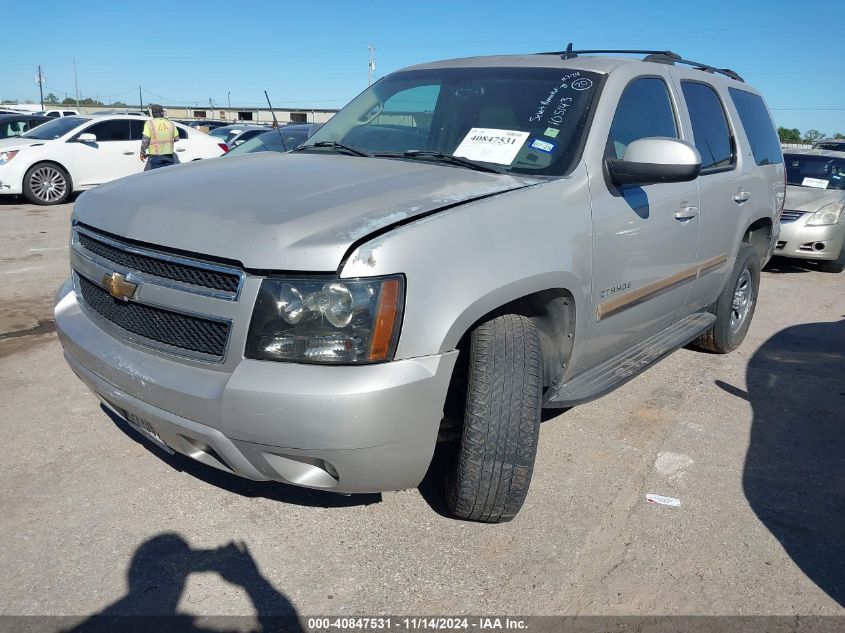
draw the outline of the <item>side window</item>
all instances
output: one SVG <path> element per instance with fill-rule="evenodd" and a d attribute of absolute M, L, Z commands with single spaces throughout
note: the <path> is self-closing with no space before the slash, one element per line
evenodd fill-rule
<path fill-rule="evenodd" d="M 0 132 L 0 138 L 14 137 L 19 136 L 26 131 L 27 131 L 28 127 L 25 121 L 9 121 Z"/>
<path fill-rule="evenodd" d="M 729 167 L 734 164 L 734 147 L 725 112 L 720 99 L 715 90 L 707 84 L 690 81 L 682 81 L 681 86 L 691 120 L 695 144 L 702 158 L 702 172 Z"/>
<path fill-rule="evenodd" d="M 90 133 L 95 134 L 97 138 L 97 142 L 122 141 L 126 141 L 130 140 L 130 131 L 129 120 L 111 120 L 98 123 L 84 130 L 83 133 Z"/>
<path fill-rule="evenodd" d="M 265 130 L 250 130 L 245 132 L 240 136 L 238 140 L 244 142 L 260 134 L 265 132 Z"/>
<path fill-rule="evenodd" d="M 188 134 L 187 130 L 181 127 L 177 126 L 176 127 L 180 139 L 186 139 L 188 138 Z"/>
<path fill-rule="evenodd" d="M 635 140 L 650 137 L 678 137 L 674 111 L 666 84 L 661 78 L 641 78 L 633 81 L 626 87 L 619 101 L 610 130 L 609 140 L 616 158 L 621 159 L 628 145 Z"/>
<path fill-rule="evenodd" d="M 137 141 L 141 141 L 145 120 L 129 120 L 130 128 L 130 140 Z"/>
<path fill-rule="evenodd" d="M 729 92 L 737 110 L 743 127 L 749 140 L 755 161 L 758 166 L 782 163 L 783 159 L 779 139 L 767 107 L 760 96 L 746 91 L 734 88 L 729 88 Z"/>
<path fill-rule="evenodd" d="M 76 113 L 72 111 L 64 111 L 63 114 L 63 116 L 77 116 L 77 113 Z"/>

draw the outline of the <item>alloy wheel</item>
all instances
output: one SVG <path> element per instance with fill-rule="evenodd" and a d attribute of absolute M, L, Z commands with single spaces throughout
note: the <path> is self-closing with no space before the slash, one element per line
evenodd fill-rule
<path fill-rule="evenodd" d="M 732 333 L 736 333 L 741 329 L 747 318 L 755 301 L 751 270 L 745 268 L 737 281 L 734 291 L 731 309 L 730 321 L 730 325 Z"/>
<path fill-rule="evenodd" d="M 49 166 L 42 166 L 37 169 L 31 174 L 29 183 L 30 189 L 35 197 L 39 200 L 45 203 L 54 203 L 64 198 L 67 192 L 67 182 L 65 177 L 59 169 Z"/>

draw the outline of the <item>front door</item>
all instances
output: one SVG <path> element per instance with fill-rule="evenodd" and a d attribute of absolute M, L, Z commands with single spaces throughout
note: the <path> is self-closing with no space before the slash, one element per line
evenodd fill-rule
<path fill-rule="evenodd" d="M 97 137 L 95 142 L 82 142 L 78 140 L 79 134 L 67 142 L 72 158 L 70 162 L 71 175 L 75 185 L 84 187 L 101 184 L 121 177 L 137 173 L 143 169 L 143 163 L 139 160 L 140 142 L 131 140 L 129 119 L 113 119 L 95 123 L 80 131 L 80 134 L 93 134 Z"/>
<path fill-rule="evenodd" d="M 622 351 L 638 341 L 667 327 L 677 320 L 697 271 L 696 263 L 699 232 L 698 210 L 699 196 L 697 182 L 663 183 L 641 186 L 615 186 L 607 181 L 602 171 L 593 166 L 590 171 L 590 187 L 593 204 L 593 263 L 592 310 L 588 334 L 589 340 L 581 366 L 586 369 Z M 663 78 L 650 76 L 633 79 L 621 95 L 609 133 L 606 157 L 623 158 L 627 145 L 640 138 L 655 137 L 680 138 L 678 121 L 667 83 Z"/>

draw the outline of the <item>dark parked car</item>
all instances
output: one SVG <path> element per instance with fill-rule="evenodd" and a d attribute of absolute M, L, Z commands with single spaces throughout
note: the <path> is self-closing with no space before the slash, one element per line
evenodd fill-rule
<path fill-rule="evenodd" d="M 51 120 L 51 118 L 44 116 L 40 116 L 24 113 L 18 113 L 16 114 L 4 114 L 0 115 L 0 139 L 2 139 L 19 136 L 24 133 L 43 123 Z"/>
<path fill-rule="evenodd" d="M 303 143 L 320 128 L 323 124 L 294 124 L 265 132 L 242 143 L 232 148 L 225 156 L 232 155 L 236 156 L 250 153 L 268 151 L 284 152 L 292 149 Z"/>
<path fill-rule="evenodd" d="M 845 152 L 845 139 L 824 139 L 813 144 L 813 149 L 820 149 L 836 151 Z"/>

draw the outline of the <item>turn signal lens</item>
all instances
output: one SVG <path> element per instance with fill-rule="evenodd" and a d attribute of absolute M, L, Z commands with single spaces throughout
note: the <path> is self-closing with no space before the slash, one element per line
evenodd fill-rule
<path fill-rule="evenodd" d="M 382 285 L 376 316 L 376 320 L 370 348 L 369 359 L 373 361 L 385 360 L 390 350 L 390 345 L 395 331 L 399 292 L 399 280 L 387 280 Z"/>

